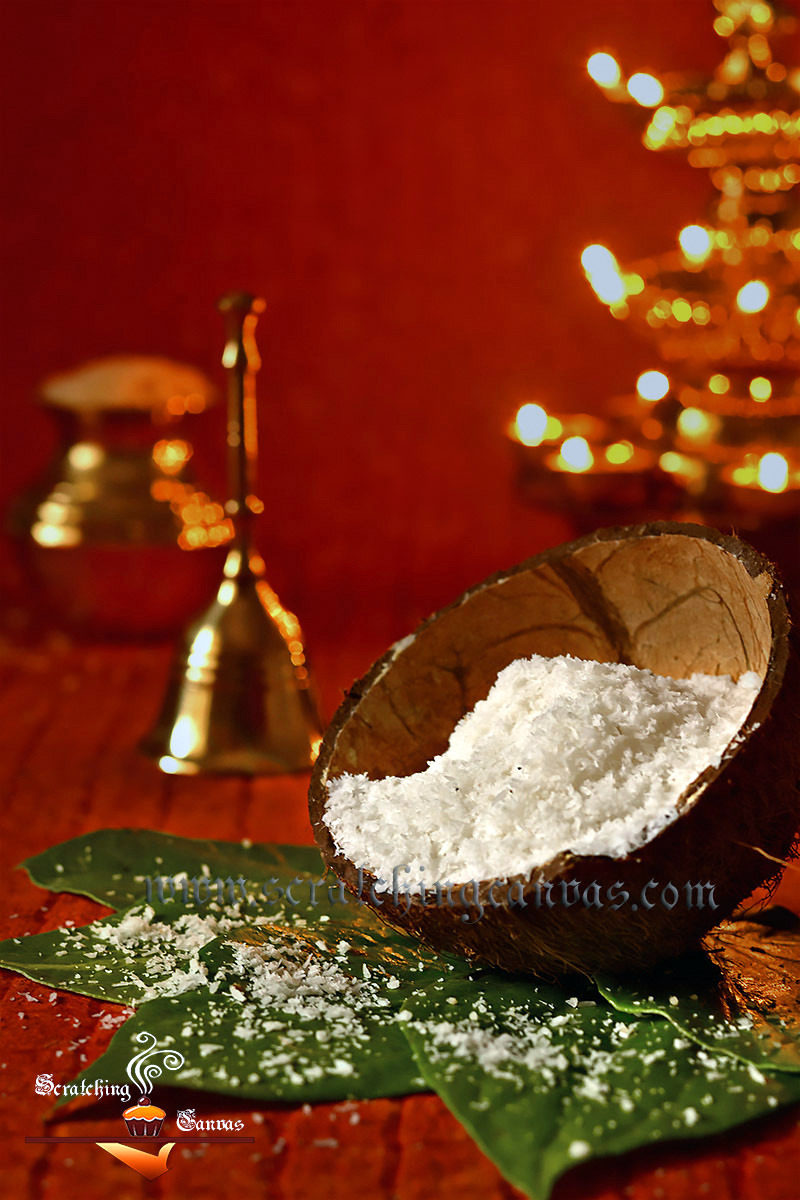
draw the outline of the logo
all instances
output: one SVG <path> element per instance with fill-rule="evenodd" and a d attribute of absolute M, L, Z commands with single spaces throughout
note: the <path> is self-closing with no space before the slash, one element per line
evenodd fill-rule
<path fill-rule="evenodd" d="M 35 1079 L 34 1090 L 37 1095 L 72 1098 L 78 1096 L 117 1097 L 125 1106 L 120 1116 L 128 1135 L 119 1141 L 95 1141 L 98 1147 L 148 1180 L 156 1179 L 168 1170 L 170 1154 L 178 1142 L 253 1142 L 254 1138 L 240 1135 L 245 1123 L 240 1119 L 198 1119 L 195 1108 L 179 1110 L 175 1122 L 180 1133 L 166 1136 L 161 1133 L 168 1118 L 167 1111 L 153 1102 L 153 1084 L 166 1072 L 180 1071 L 186 1061 L 183 1054 L 171 1048 L 159 1046 L 156 1037 L 147 1031 L 139 1031 L 133 1040 L 144 1048 L 127 1063 L 126 1073 L 129 1083 L 115 1083 L 104 1080 L 67 1084 L 57 1084 L 52 1073 L 40 1073 Z M 66 1137 L 25 1138 L 26 1142 L 67 1143 L 94 1139 Z M 220 1132 L 235 1135 L 219 1137 Z M 138 1096 L 138 1100 L 131 1105 L 131 1100 Z"/>
<path fill-rule="evenodd" d="M 121 1115 L 130 1137 L 135 1139 L 156 1138 L 160 1136 L 167 1114 L 165 1110 L 153 1104 L 151 1096 L 153 1082 L 162 1076 L 164 1070 L 177 1071 L 185 1064 L 185 1058 L 180 1052 L 159 1048 L 155 1035 L 141 1030 L 133 1040 L 146 1048 L 128 1062 L 126 1072 L 128 1078 L 140 1093 L 138 1103 L 126 1108 Z M 96 1143 L 104 1150 L 150 1180 L 168 1171 L 168 1160 L 175 1143 L 169 1141 L 154 1155 L 124 1143 Z"/>

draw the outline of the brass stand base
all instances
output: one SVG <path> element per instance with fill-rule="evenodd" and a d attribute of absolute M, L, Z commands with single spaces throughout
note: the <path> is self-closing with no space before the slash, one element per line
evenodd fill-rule
<path fill-rule="evenodd" d="M 189 628 L 174 663 L 159 719 L 140 747 L 168 774 L 237 773 L 249 775 L 290 773 L 311 769 L 322 735 L 305 662 L 301 631 L 295 618 L 281 607 L 274 593 L 237 549 L 231 549 L 216 600 Z"/>

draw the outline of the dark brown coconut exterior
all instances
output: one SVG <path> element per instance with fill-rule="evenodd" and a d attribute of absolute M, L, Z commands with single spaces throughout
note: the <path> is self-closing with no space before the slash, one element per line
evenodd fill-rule
<path fill-rule="evenodd" d="M 698 525 L 662 523 L 601 531 L 539 555 L 480 584 L 423 623 L 414 635 L 391 648 L 348 693 L 325 736 L 310 788 L 310 815 L 321 854 L 351 892 L 357 893 L 357 866 L 337 852 L 324 820 L 328 781 L 343 773 L 366 773 L 370 778 L 415 773 L 445 749 L 456 722 L 486 696 L 499 671 L 515 659 L 536 654 L 626 663 L 678 678 L 697 672 L 738 676 L 755 669 L 765 680 L 739 736 L 728 747 L 718 768 L 706 770 L 680 798 L 678 818 L 651 841 L 624 859 L 560 855 L 525 877 L 515 876 L 527 905 L 508 905 L 506 888 L 494 889 L 500 908 L 489 905 L 489 880 L 480 885 L 486 915 L 476 922 L 474 910 L 413 901 L 409 913 L 384 892 L 378 912 L 388 922 L 416 934 L 437 949 L 463 953 L 507 970 L 551 975 L 573 970 L 631 971 L 683 952 L 777 870 L 774 861 L 788 854 L 798 825 L 800 790 L 800 655 L 775 567 L 743 541 Z M 541 884 L 553 883 L 551 896 L 561 896 L 561 884 L 585 887 L 597 881 L 603 894 L 618 881 L 631 896 L 621 907 L 547 906 Z M 713 883 L 716 908 L 687 903 L 686 884 Z M 673 883 L 681 899 L 670 909 L 658 900 L 662 886 Z M 650 880 L 659 884 L 646 892 L 652 909 L 636 903 Z M 364 898 L 373 877 L 364 872 Z"/>

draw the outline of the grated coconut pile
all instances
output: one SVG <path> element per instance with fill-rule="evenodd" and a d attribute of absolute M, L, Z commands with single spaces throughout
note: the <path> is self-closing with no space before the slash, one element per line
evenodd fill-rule
<path fill-rule="evenodd" d="M 536 656 L 514 661 L 499 674 L 489 694 L 461 719 L 451 736 L 448 748 L 421 772 L 404 778 L 344 774 L 329 782 L 325 821 L 339 850 L 357 865 L 390 883 L 395 867 L 424 871 L 426 882 L 486 880 L 527 873 L 563 852 L 621 857 L 649 841 L 677 816 L 677 800 L 704 769 L 717 765 L 749 713 L 762 681 L 751 671 L 734 683 L 730 677 L 695 674 L 690 679 L 673 679 L 628 665 Z"/>

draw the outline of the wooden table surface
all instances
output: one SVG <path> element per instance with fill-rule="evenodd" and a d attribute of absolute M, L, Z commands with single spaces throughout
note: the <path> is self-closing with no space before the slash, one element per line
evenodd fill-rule
<path fill-rule="evenodd" d="M 517 1196 L 435 1096 L 305 1107 L 239 1105 L 206 1098 L 198 1106 L 209 1116 L 238 1111 L 254 1144 L 186 1147 L 171 1157 L 171 1170 L 151 1184 L 91 1144 L 57 1145 L 25 1144 L 24 1137 L 42 1135 L 50 1101 L 34 1094 L 34 1076 L 46 1071 L 65 1081 L 105 1049 L 112 1032 L 101 1027 L 99 1014 L 120 1011 L 94 1000 L 51 991 L 0 971 L 2 1173 L 7 1197 L 125 1200 L 130 1197 L 266 1197 L 277 1200 L 349 1200 L 355 1192 L 375 1200 L 499 1200 Z M 168 777 L 158 772 L 135 748 L 153 715 L 164 684 L 170 651 L 164 646 L 80 645 L 54 635 L 39 641 L 6 636 L 0 649 L 0 789 L 3 800 L 3 936 L 50 930 L 69 919 L 81 924 L 104 912 L 87 900 L 45 893 L 14 868 L 22 859 L 63 840 L 105 826 L 142 826 L 186 836 L 306 843 L 311 840 L 305 805 L 307 777 L 249 780 Z M 800 1131 L 795 1110 L 789 1110 L 701 1143 L 672 1144 L 578 1167 L 562 1179 L 554 1192 L 558 1200 L 740 1200 L 796 1200 L 800 1193 Z M 381 646 L 316 647 L 316 665 L 327 713 Z M 84 1113 L 48 1126 L 46 1133 L 118 1138 L 119 1114 Z"/>

